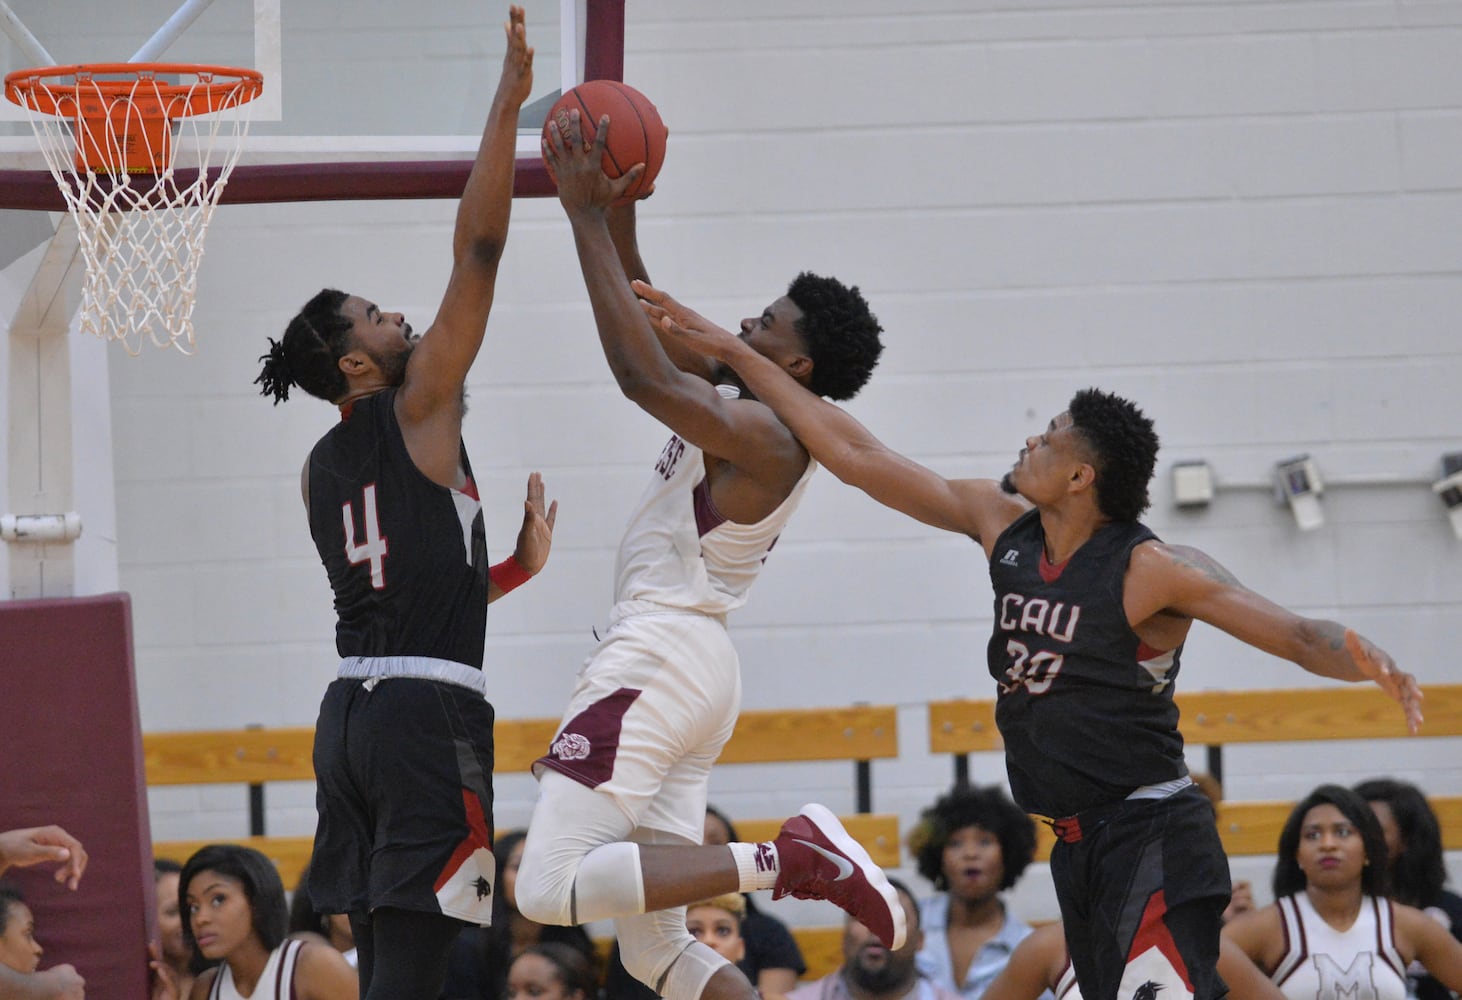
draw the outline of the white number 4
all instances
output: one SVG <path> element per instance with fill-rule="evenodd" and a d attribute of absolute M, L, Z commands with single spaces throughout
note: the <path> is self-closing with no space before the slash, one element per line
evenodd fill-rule
<path fill-rule="evenodd" d="M 369 561 L 373 589 L 385 588 L 384 571 L 384 559 L 388 551 L 387 539 L 380 532 L 376 503 L 375 484 L 365 486 L 363 499 L 365 544 L 357 544 L 353 507 L 351 503 L 345 503 L 342 508 L 345 538 L 345 554 L 351 565 Z"/>

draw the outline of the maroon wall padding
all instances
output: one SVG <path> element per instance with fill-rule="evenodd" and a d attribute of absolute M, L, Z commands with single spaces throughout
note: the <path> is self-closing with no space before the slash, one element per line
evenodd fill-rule
<path fill-rule="evenodd" d="M 69 962 L 86 978 L 86 995 L 107 1000 L 148 1000 L 146 943 L 156 937 L 156 911 L 144 769 L 132 649 L 130 601 L 125 593 L 94 597 L 0 602 L 0 829 L 59 824 L 84 843 L 90 862 L 76 892 L 54 882 L 54 866 L 9 869 L 2 878 L 17 883 L 36 916 L 37 937 L 45 949 L 41 968 Z"/>

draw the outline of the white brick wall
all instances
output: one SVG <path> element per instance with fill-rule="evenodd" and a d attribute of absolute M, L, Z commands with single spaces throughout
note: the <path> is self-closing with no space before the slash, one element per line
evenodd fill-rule
<path fill-rule="evenodd" d="M 1427 485 L 1443 452 L 1462 449 L 1462 2 L 1109 3 L 1049 0 L 886 3 L 766 0 L 736 4 L 635 0 L 628 12 L 626 78 L 655 98 L 673 132 L 657 195 L 642 209 L 641 242 L 656 281 L 726 323 L 760 310 L 803 267 L 861 284 L 888 329 L 885 364 L 852 410 L 888 442 L 947 474 L 997 475 L 1077 387 L 1094 383 L 1135 396 L 1156 419 L 1165 443 L 1150 521 L 1160 533 L 1204 547 L 1254 588 L 1304 612 L 1341 618 L 1368 631 L 1426 682 L 1458 681 L 1459 547 Z M 312 551 L 298 497 L 299 463 L 334 413 L 308 397 L 272 409 L 251 386 L 265 342 L 322 283 L 360 291 L 426 325 L 447 277 L 450 203 L 397 203 L 231 207 L 218 212 L 199 289 L 199 356 L 110 357 L 121 586 L 133 593 L 144 727 L 153 730 L 310 722 L 333 663 L 329 591 Z M 471 377 L 467 441 L 485 490 L 492 550 L 511 545 L 525 473 L 541 468 L 562 510 L 555 557 L 545 576 L 492 610 L 487 643 L 492 697 L 503 717 L 556 714 L 607 604 L 616 535 L 664 433 L 617 394 L 602 362 L 566 225 L 554 201 L 519 202 L 486 345 Z M 747 708 L 871 701 L 900 704 L 904 759 L 875 765 L 875 805 L 911 818 L 949 783 L 950 762 L 927 757 L 923 701 L 991 691 L 982 663 L 990 596 L 975 546 L 912 523 L 829 481 L 817 483 L 734 627 L 743 659 Z M 1321 780 L 1395 771 L 1438 793 L 1462 794 L 1456 740 L 1334 751 L 1333 747 L 1231 751 L 1228 791 L 1243 798 L 1299 796 Z M 815 796 L 851 808 L 851 766 L 718 773 L 712 797 L 735 815 L 774 815 Z M 1186 688 L 1305 686 L 1312 678 L 1200 626 L 1188 645 Z M 1304 536 L 1260 488 L 1274 461 L 1304 450 L 1335 480 L 1408 479 L 1408 485 L 1337 486 L 1325 496 L 1328 524 Z M 243 794 L 165 790 L 152 798 L 157 836 L 208 836 L 241 831 Z M 1166 478 L 1173 460 L 1207 458 L 1227 489 L 1206 512 L 1175 511 Z M 313 823 L 308 789 L 271 790 L 271 832 L 306 833 Z M 532 784 L 516 776 L 499 781 L 499 825 L 526 821 Z M 1016 894 L 1023 916 L 1054 915 L 1045 878 L 1035 871 Z M 1001 780 L 998 759 L 979 759 L 976 778 Z M 1241 870 L 1263 884 L 1267 864 Z"/>

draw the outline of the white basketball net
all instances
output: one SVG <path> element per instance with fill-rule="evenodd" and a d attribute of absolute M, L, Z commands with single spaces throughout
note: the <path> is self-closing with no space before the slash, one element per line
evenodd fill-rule
<path fill-rule="evenodd" d="M 151 71 L 142 71 L 122 89 L 114 78 L 102 84 L 83 71 L 52 79 L 34 79 L 23 93 L 7 87 L 11 99 L 25 107 L 49 168 L 75 220 L 86 271 L 79 322 L 81 329 L 103 339 L 120 341 L 131 355 L 139 354 L 145 341 L 191 354 L 194 348 L 192 312 L 207 227 L 248 132 L 248 102 L 260 91 L 257 79 L 222 80 L 202 67 L 167 66 L 179 82 L 159 81 Z M 171 121 L 159 136 L 144 130 L 134 106 L 156 101 Z M 162 167 L 156 172 L 112 172 L 112 168 L 141 156 Z M 86 104 L 107 109 L 104 117 L 57 117 Z M 83 162 L 82 149 L 91 150 L 91 160 L 105 164 L 100 170 Z"/>

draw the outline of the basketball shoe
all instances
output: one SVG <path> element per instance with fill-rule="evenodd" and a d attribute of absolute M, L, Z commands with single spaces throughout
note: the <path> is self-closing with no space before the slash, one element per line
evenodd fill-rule
<path fill-rule="evenodd" d="M 773 900 L 789 895 L 799 898 L 828 900 L 847 911 L 894 951 L 904 945 L 907 931 L 905 909 L 885 874 L 825 806 L 809 803 L 795 816 L 785 822 L 774 842 L 779 856 L 779 871 L 773 894 Z"/>

